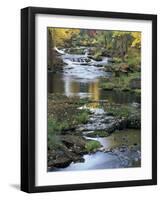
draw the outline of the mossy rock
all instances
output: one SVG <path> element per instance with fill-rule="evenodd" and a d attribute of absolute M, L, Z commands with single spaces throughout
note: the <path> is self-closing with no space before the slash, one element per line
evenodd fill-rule
<path fill-rule="evenodd" d="M 101 131 L 96 131 L 90 132 L 85 135 L 88 137 L 106 137 L 110 135 L 107 131 L 101 130 L 103 131 L 99 130 Z"/>
<path fill-rule="evenodd" d="M 105 90 L 110 91 L 114 89 L 115 85 L 112 83 L 109 82 L 102 84 L 102 89 Z"/>
<path fill-rule="evenodd" d="M 100 148 L 101 146 L 100 142 L 99 141 L 91 140 L 87 142 L 85 146 L 86 150 L 89 152 L 95 151 L 96 150 Z"/>

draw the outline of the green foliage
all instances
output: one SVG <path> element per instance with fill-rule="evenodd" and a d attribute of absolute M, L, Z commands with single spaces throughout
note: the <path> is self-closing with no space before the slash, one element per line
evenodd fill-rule
<path fill-rule="evenodd" d="M 48 121 L 48 133 L 51 134 L 58 134 L 63 130 L 69 127 L 69 123 L 68 125 L 67 121 L 62 121 L 60 122 L 53 118 L 54 119 L 49 118 Z"/>
<path fill-rule="evenodd" d="M 121 106 L 112 106 L 108 108 L 107 107 L 107 111 L 111 113 L 115 116 L 119 117 L 123 118 L 121 117 L 128 118 L 131 114 L 135 113 L 135 108 L 134 108 L 130 106 L 123 105 Z"/>
<path fill-rule="evenodd" d="M 125 58 L 125 56 L 128 52 L 128 47 L 131 42 L 131 37 L 130 32 L 118 31 L 114 31 L 112 36 L 113 38 L 113 46 L 116 51 L 117 49 L 117 55 L 121 57 L 120 58 L 122 59 L 123 62 Z"/>
<path fill-rule="evenodd" d="M 115 86 L 115 84 L 110 82 L 105 82 L 101 84 L 101 88 L 103 88 L 105 90 L 113 90 Z"/>
<path fill-rule="evenodd" d="M 115 63 L 121 63 L 122 61 L 122 59 L 118 57 L 113 57 L 114 64 Z"/>
<path fill-rule="evenodd" d="M 66 97 L 63 95 L 58 95 L 54 94 L 54 96 L 50 95 L 49 94 L 48 101 L 48 131 L 49 133 L 53 132 L 56 133 L 60 133 L 64 131 L 65 130 L 75 128 L 78 124 L 85 123 L 88 121 L 90 113 L 88 109 L 77 109 L 82 105 L 84 105 L 87 101 L 87 99 L 71 98 Z"/>
<path fill-rule="evenodd" d="M 141 54 L 140 49 L 132 48 L 130 48 L 128 52 L 128 55 L 127 62 L 130 68 L 135 71 L 138 70 L 141 65 Z"/>
<path fill-rule="evenodd" d="M 92 51 L 90 55 L 94 60 L 101 61 L 103 56 L 109 56 L 109 55 L 113 57 L 113 61 L 116 63 L 126 62 L 130 67 L 133 71 L 139 70 L 141 63 L 141 34 L 140 32 L 118 31 L 89 30 L 81 29 L 56 28 L 51 28 L 51 26 L 48 30 L 48 66 L 52 66 L 52 65 L 56 66 L 60 63 L 62 65 L 60 61 L 53 63 L 54 59 L 56 61 L 51 49 L 55 46 L 62 47 L 70 47 L 69 53 L 80 54 L 84 54 L 84 50 L 79 47 L 82 46 L 92 47 Z"/>
<path fill-rule="evenodd" d="M 56 147 L 60 144 L 59 135 L 61 130 L 66 126 L 65 124 L 61 124 L 55 120 L 52 120 L 50 117 L 48 120 L 48 132 L 47 136 L 48 140 L 48 148 L 51 149 L 54 147 Z"/>
<path fill-rule="evenodd" d="M 89 118 L 89 111 L 88 110 L 84 110 L 81 112 L 77 114 L 79 115 L 76 115 L 75 119 L 75 123 L 78 124 L 82 123 L 83 124 L 87 123 L 87 122 Z"/>
<path fill-rule="evenodd" d="M 102 80 L 100 84 L 100 86 L 102 89 L 109 90 L 117 89 L 125 91 L 131 91 L 130 87 L 129 89 L 129 84 L 132 79 L 140 77 L 140 72 L 137 72 L 133 73 L 129 73 L 127 77 L 127 75 L 122 75 L 118 77 L 113 77 L 109 80 Z"/>
<path fill-rule="evenodd" d="M 99 51 L 97 52 L 96 52 L 92 58 L 97 61 L 101 61 L 102 59 L 101 54 L 103 54 Z"/>
<path fill-rule="evenodd" d="M 53 46 L 62 46 L 64 45 L 66 41 L 70 41 L 71 40 L 77 36 L 77 33 L 78 35 L 80 31 L 79 29 L 75 29 L 59 28 L 54 28 L 50 27 L 49 29 L 48 27 L 48 33 L 49 31 L 52 37 Z"/>
<path fill-rule="evenodd" d="M 132 47 L 141 48 L 141 32 L 131 32 L 131 34 L 133 38 L 132 44 L 131 45 Z"/>
<path fill-rule="evenodd" d="M 91 152 L 101 147 L 101 145 L 99 141 L 88 141 L 85 146 L 85 149 L 89 152 Z"/>

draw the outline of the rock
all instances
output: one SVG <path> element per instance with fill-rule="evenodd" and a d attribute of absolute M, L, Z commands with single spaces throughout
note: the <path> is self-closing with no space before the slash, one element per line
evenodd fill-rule
<path fill-rule="evenodd" d="M 109 65 L 105 65 L 104 67 L 104 71 L 108 72 L 112 72 L 112 66 L 108 64 Z"/>
<path fill-rule="evenodd" d="M 141 118 L 140 114 L 134 114 L 136 115 L 132 115 L 128 117 L 127 122 L 127 128 L 129 128 L 140 129 L 141 127 Z"/>
<path fill-rule="evenodd" d="M 131 107 L 138 108 L 140 109 L 141 107 L 140 103 L 137 103 L 135 102 L 131 104 L 133 106 Z"/>
<path fill-rule="evenodd" d="M 129 86 L 132 90 L 133 89 L 141 89 L 141 78 L 135 78 L 131 80 L 130 79 Z"/>
<path fill-rule="evenodd" d="M 127 147 L 125 146 L 123 146 L 119 148 L 120 153 L 121 152 L 123 152 L 127 151 Z"/>
<path fill-rule="evenodd" d="M 75 159 L 74 162 L 75 163 L 82 163 L 86 160 L 82 157 L 79 157 Z"/>
<path fill-rule="evenodd" d="M 102 152 L 106 152 L 105 151 L 104 147 L 100 147 L 98 150 L 98 151 Z"/>
<path fill-rule="evenodd" d="M 91 138 L 98 137 L 105 137 L 109 136 L 109 133 L 107 131 L 101 130 L 99 131 L 91 131 L 86 133 L 85 136 L 88 137 L 93 137 Z"/>
<path fill-rule="evenodd" d="M 63 144 L 66 144 L 64 145 L 68 148 L 71 148 L 73 151 L 74 152 L 78 154 L 83 153 L 85 149 L 86 141 L 83 137 L 79 136 L 71 135 L 63 135 L 65 136 L 61 136 L 61 140 Z"/>
<path fill-rule="evenodd" d="M 126 63 L 121 63 L 120 66 L 120 71 L 124 73 L 125 71 L 125 73 L 128 72 L 129 68 L 128 64 Z"/>
<path fill-rule="evenodd" d="M 64 168 L 68 166 L 69 166 L 72 161 L 73 160 L 67 157 L 61 157 L 53 161 L 50 161 L 48 165 L 53 167 L 60 168 Z"/>
<path fill-rule="evenodd" d="M 48 167 L 64 168 L 65 167 L 69 166 L 71 162 L 83 162 L 83 158 L 82 156 L 86 153 L 87 153 L 85 146 L 87 142 L 83 137 L 70 134 L 71 135 L 61 135 L 59 139 L 61 141 L 52 151 L 48 151 Z"/>
<path fill-rule="evenodd" d="M 114 63 L 114 61 L 110 56 L 108 59 L 108 62 L 113 63 Z"/>
<path fill-rule="evenodd" d="M 106 148 L 105 150 L 104 148 L 104 153 L 107 153 L 112 152 L 112 148 Z"/>

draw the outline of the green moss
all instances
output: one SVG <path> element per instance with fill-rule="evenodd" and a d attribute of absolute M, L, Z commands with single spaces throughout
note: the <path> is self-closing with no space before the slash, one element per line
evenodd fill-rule
<path fill-rule="evenodd" d="M 91 152 L 101 147 L 101 146 L 100 142 L 96 141 L 88 141 L 85 146 L 86 150 L 89 152 Z"/>
<path fill-rule="evenodd" d="M 94 131 L 87 134 L 85 135 L 88 137 L 105 137 L 109 136 L 109 133 L 106 131 L 101 130 L 99 131 Z"/>
<path fill-rule="evenodd" d="M 102 61 L 101 53 L 99 52 L 97 52 L 93 57 L 94 60 L 98 61 Z"/>

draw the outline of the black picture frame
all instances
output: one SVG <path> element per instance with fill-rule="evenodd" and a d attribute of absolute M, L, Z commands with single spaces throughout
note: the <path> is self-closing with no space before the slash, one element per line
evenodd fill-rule
<path fill-rule="evenodd" d="M 91 189 L 106 188 L 119 187 L 132 186 L 155 185 L 157 184 L 157 16 L 149 14 L 134 14 L 130 13 L 108 12 L 100 11 L 80 10 L 49 8 L 32 7 L 28 7 L 21 10 L 21 190 L 29 193 L 42 192 L 73 190 Z M 98 17 L 127 19 L 144 20 L 152 20 L 152 179 L 146 180 L 134 180 L 128 181 L 110 182 L 90 183 L 66 185 L 42 186 L 35 186 L 35 14 L 42 14 L 76 16 L 81 16 Z"/>

